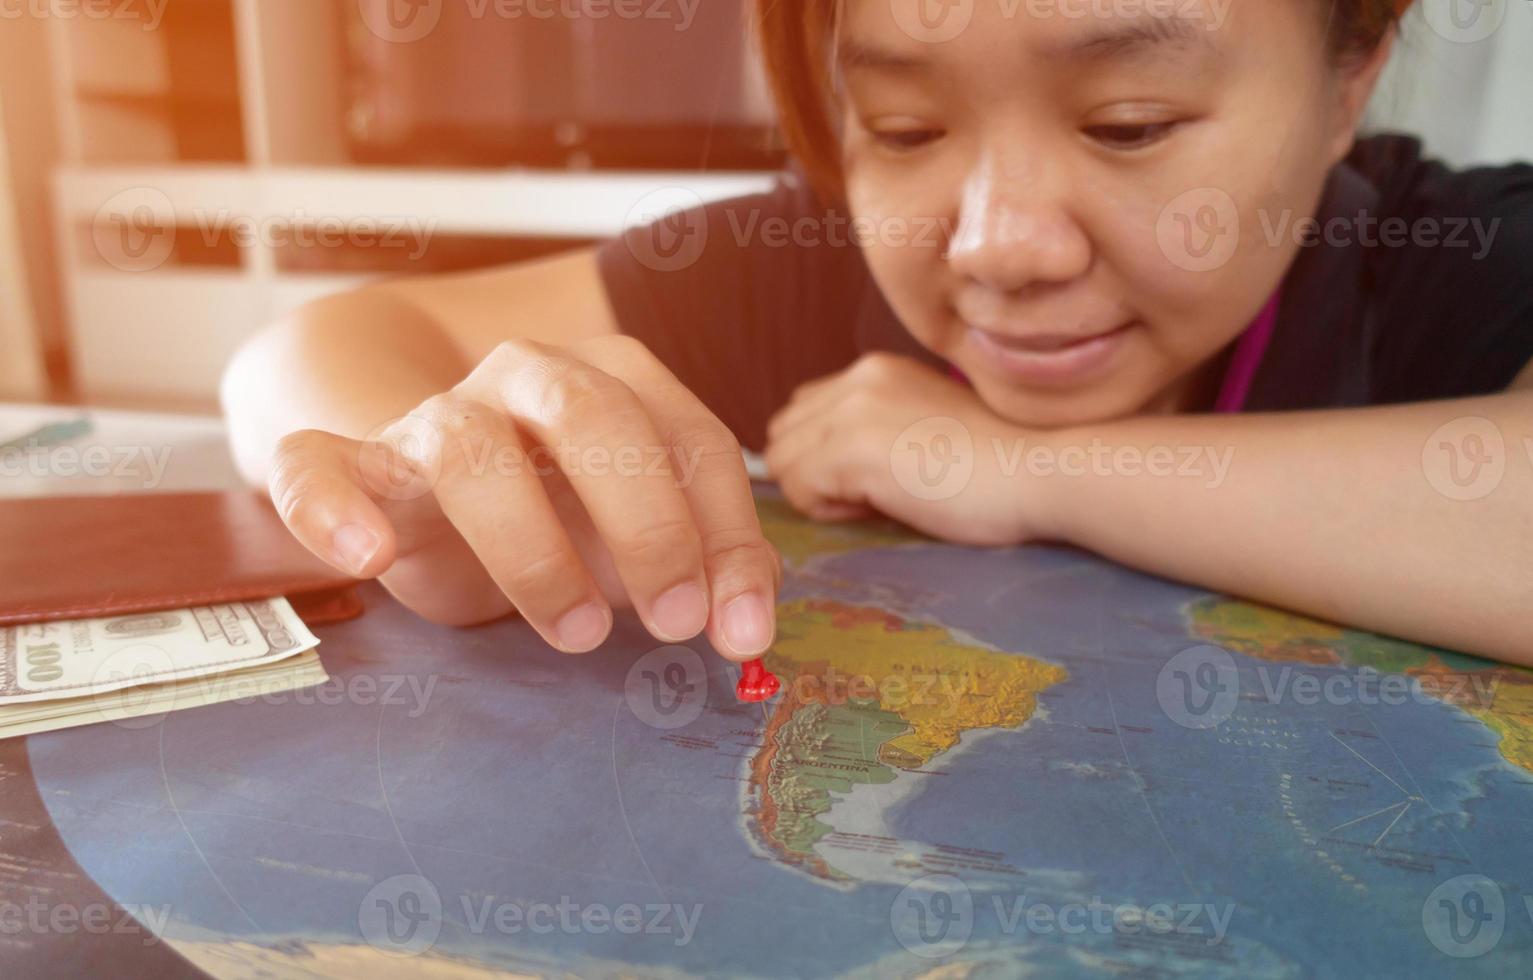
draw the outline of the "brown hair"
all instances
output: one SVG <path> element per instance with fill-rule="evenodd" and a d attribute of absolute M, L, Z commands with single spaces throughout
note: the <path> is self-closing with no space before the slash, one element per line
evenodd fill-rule
<path fill-rule="evenodd" d="M 764 62 L 778 109 L 784 138 L 816 190 L 828 200 L 839 199 L 843 190 L 839 143 L 831 96 L 831 47 L 838 0 L 755 0 L 755 21 Z M 1372 53 L 1414 0 L 1320 0 L 1326 7 L 1326 31 L 1333 56 L 1340 62 Z"/>

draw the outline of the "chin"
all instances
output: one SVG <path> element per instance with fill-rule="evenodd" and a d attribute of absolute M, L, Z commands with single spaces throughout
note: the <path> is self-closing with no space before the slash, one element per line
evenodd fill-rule
<path fill-rule="evenodd" d="M 1026 390 L 999 385 L 970 375 L 978 395 L 993 412 L 1015 425 L 1034 430 L 1057 430 L 1103 423 L 1137 414 L 1151 396 L 1141 396 L 1129 387 L 1108 384 L 1096 385 L 1088 389 L 1067 392 Z"/>

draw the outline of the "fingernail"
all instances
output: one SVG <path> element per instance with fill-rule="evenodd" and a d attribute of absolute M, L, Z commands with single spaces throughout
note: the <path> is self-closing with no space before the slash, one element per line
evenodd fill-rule
<path fill-rule="evenodd" d="M 664 639 L 676 641 L 689 639 L 699 634 L 706 624 L 709 612 L 707 598 L 701 589 L 694 583 L 687 583 L 670 589 L 653 603 L 652 614 L 655 626 Z"/>
<path fill-rule="evenodd" d="M 379 549 L 381 542 L 377 534 L 365 525 L 353 523 L 342 526 L 333 535 L 333 546 L 340 561 L 353 575 L 361 577 L 364 569 Z"/>
<path fill-rule="evenodd" d="M 771 643 L 773 628 L 771 613 L 764 600 L 753 594 L 745 594 L 729 603 L 724 612 L 723 625 L 724 638 L 734 652 L 744 655 L 754 655 L 764 653 Z"/>
<path fill-rule="evenodd" d="M 593 650 L 602 643 L 608 632 L 610 624 L 606 609 L 602 605 L 593 602 L 579 607 L 562 617 L 555 627 L 555 633 L 561 648 L 572 653 L 584 653 Z"/>

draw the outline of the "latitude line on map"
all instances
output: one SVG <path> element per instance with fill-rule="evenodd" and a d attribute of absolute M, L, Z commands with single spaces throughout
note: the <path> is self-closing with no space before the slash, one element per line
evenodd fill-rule
<path fill-rule="evenodd" d="M 1362 755 L 1341 739 L 1332 731 L 1330 736 L 1360 760 L 1382 776 L 1409 799 L 1413 795 L 1375 764 Z"/>
<path fill-rule="evenodd" d="M 1400 819 L 1410 808 L 1412 804 L 1408 801 L 1405 806 L 1385 828 L 1383 832 L 1374 840 L 1371 846 L 1376 847 L 1392 829 Z"/>
<path fill-rule="evenodd" d="M 619 805 L 619 811 L 624 823 L 628 836 L 642 867 L 653 886 L 664 897 L 665 891 L 659 884 L 648 864 L 639 845 L 628 817 L 622 792 L 620 778 L 616 758 L 616 727 L 625 701 L 620 696 L 616 703 L 612 721 L 610 740 L 610 754 L 615 791 Z"/>
<path fill-rule="evenodd" d="M 382 759 L 382 732 L 384 717 L 387 710 L 387 703 L 380 703 L 375 732 L 375 756 L 379 787 L 385 810 L 397 840 L 405 852 L 418 877 L 424 881 L 434 890 L 436 886 L 434 881 L 425 875 L 409 843 L 404 837 L 393 810 L 384 775 Z M 439 915 L 443 923 L 462 928 L 468 925 L 448 913 L 444 905 Z"/>
<path fill-rule="evenodd" d="M 1103 684 L 1102 689 L 1106 694 L 1115 736 L 1125 763 L 1134 781 L 1135 790 L 1144 806 L 1154 828 L 1167 852 L 1177 866 L 1178 871 L 1191 892 L 1197 890 L 1176 851 L 1167 838 L 1153 807 L 1144 791 L 1144 781 L 1131 759 L 1122 735 L 1110 684 Z M 1098 593 L 1098 614 L 1096 618 L 1096 657 L 1099 663 L 1098 677 L 1105 676 L 1106 668 L 1100 662 L 1105 653 L 1105 644 L 1103 636 L 1103 619 L 1106 613 L 1106 585 Z"/>
<path fill-rule="evenodd" d="M 1373 717 L 1367 711 L 1359 710 L 1358 713 L 1364 717 L 1381 742 L 1390 752 L 1405 774 L 1415 783 L 1415 778 L 1389 740 L 1380 729 Z M 1439 825 L 1466 859 L 1472 860 L 1469 850 L 1460 841 L 1448 822 L 1442 821 Z M 1418 799 L 1431 809 L 1434 816 L 1442 816 L 1441 812 L 1427 797 L 1424 791 L 1412 795 L 1413 799 Z"/>
<path fill-rule="evenodd" d="M 381 747 L 383 716 L 386 705 L 380 704 L 375 737 L 375 755 L 380 791 L 386 812 L 397 839 L 403 848 L 418 876 L 429 881 L 424 873 L 408 843 L 404 839 L 394 814 L 387 789 L 383 771 Z"/>
<path fill-rule="evenodd" d="M 1347 821 L 1329 829 L 1326 833 L 1333 833 L 1338 830 L 1383 814 L 1402 806 L 1410 806 L 1410 800 L 1402 800 L 1365 815 Z"/>
<path fill-rule="evenodd" d="M 158 726 L 158 759 L 160 772 L 167 799 L 176 818 L 193 849 L 220 890 L 252 926 L 259 932 L 263 929 L 229 890 L 221 878 L 212 867 L 199 843 L 189 829 L 171 790 L 164 759 L 164 734 L 167 722 L 162 718 Z"/>

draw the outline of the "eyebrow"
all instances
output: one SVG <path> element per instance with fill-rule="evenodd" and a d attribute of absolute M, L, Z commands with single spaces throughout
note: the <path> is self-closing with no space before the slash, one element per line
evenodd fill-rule
<path fill-rule="evenodd" d="M 1074 61 L 1101 61 L 1133 55 L 1155 48 L 1212 47 L 1208 33 L 1189 18 L 1178 16 L 1155 17 L 1151 16 L 1106 26 L 1088 33 L 1046 46 L 1040 55 L 1051 60 Z M 853 37 L 842 38 L 835 57 L 840 68 L 912 74 L 929 72 L 932 67 L 932 60 L 923 54 L 910 53 Z"/>
<path fill-rule="evenodd" d="M 1099 60 L 1158 47 L 1186 48 L 1211 46 L 1209 32 L 1183 16 L 1155 17 L 1151 16 L 1108 26 L 1061 44 L 1048 55 L 1073 60 Z"/>

